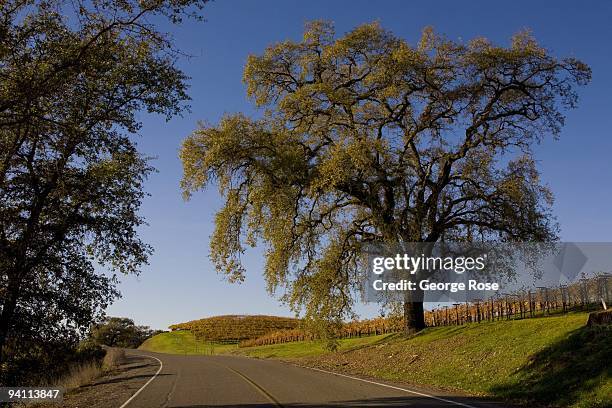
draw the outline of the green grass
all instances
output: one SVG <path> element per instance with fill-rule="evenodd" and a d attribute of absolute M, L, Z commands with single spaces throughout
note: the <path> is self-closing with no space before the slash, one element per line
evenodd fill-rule
<path fill-rule="evenodd" d="M 291 359 L 317 356 L 330 353 L 326 349 L 324 343 L 319 341 L 304 341 L 300 342 L 294 342 L 275 345 L 238 348 L 230 351 L 231 354 L 237 355 L 241 355 L 258 358 L 272 358 Z M 339 340 L 338 352 L 344 352 L 360 348 L 360 347 L 369 346 L 382 342 L 393 335 L 380 335 L 357 338 L 343 339 Z"/>
<path fill-rule="evenodd" d="M 235 344 L 224 344 L 212 343 L 199 340 L 189 331 L 183 330 L 162 333 L 148 339 L 138 348 L 143 350 L 171 354 L 203 355 L 226 354 L 241 355 L 258 358 L 297 358 L 317 356 L 328 352 L 322 342 L 313 341 L 297 342 L 275 345 L 240 348 Z M 380 335 L 349 339 L 343 339 L 339 341 L 339 351 L 346 351 L 373 344 L 386 339 L 390 335 Z"/>
<path fill-rule="evenodd" d="M 138 349 L 149 351 L 172 354 L 201 355 L 209 355 L 223 353 L 231 350 L 237 348 L 237 344 L 223 344 L 213 343 L 197 340 L 191 332 L 187 331 L 175 331 L 171 332 L 161 333 L 146 340 Z"/>
<path fill-rule="evenodd" d="M 612 367 L 612 331 L 609 327 L 589 328 L 585 326 L 588 313 L 576 313 L 567 315 L 543 318 L 473 324 L 455 327 L 430 328 L 410 339 L 394 336 L 374 347 L 367 347 L 343 353 L 330 354 L 323 352 L 317 357 L 304 360 L 304 364 L 356 374 L 385 379 L 466 391 L 470 393 L 520 401 L 530 401 L 546 405 L 588 408 L 612 406 Z"/>

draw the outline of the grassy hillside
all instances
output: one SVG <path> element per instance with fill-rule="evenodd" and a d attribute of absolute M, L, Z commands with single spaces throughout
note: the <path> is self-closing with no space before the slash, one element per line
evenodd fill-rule
<path fill-rule="evenodd" d="M 324 343 L 319 341 L 303 341 L 301 342 L 296 342 L 273 345 L 263 346 L 243 347 L 225 351 L 227 353 L 259 358 L 273 358 L 290 359 L 321 356 L 329 353 L 325 348 Z M 345 352 L 366 346 L 370 346 L 381 343 L 395 335 L 386 334 L 381 335 L 375 335 L 358 338 L 348 338 L 339 340 L 338 352 Z"/>
<path fill-rule="evenodd" d="M 240 348 L 235 344 L 219 344 L 198 340 L 190 331 L 182 330 L 159 334 L 146 340 L 139 348 L 143 350 L 171 354 L 185 354 L 189 355 L 198 354 L 206 355 L 219 354 L 226 354 L 241 355 L 259 358 L 296 358 L 320 356 L 327 353 L 322 342 L 310 341 L 289 343 L 270 346 L 261 346 Z M 345 339 L 340 340 L 339 351 L 346 351 L 367 345 L 371 345 L 385 340 L 391 335 L 379 335 L 359 338 Z"/>
<path fill-rule="evenodd" d="M 192 332 L 184 330 L 178 331 L 161 333 L 146 340 L 139 348 L 143 350 L 171 354 L 200 354 L 207 355 L 223 353 L 238 347 L 234 344 L 220 344 L 212 343 L 196 339 Z"/>
<path fill-rule="evenodd" d="M 476 324 L 454 327 L 431 328 L 408 340 L 399 335 L 385 339 L 384 346 L 366 347 L 344 353 L 324 354 L 304 360 L 304 364 L 332 370 L 379 378 L 467 391 L 476 394 L 523 401 L 535 401 L 545 404 L 578 407 L 612 407 L 612 331 L 608 328 L 589 328 L 585 326 L 588 314 L 578 313 L 563 316 Z"/>

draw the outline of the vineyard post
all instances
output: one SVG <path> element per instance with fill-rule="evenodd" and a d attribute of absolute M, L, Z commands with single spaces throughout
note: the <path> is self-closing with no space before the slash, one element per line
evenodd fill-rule
<path fill-rule="evenodd" d="M 610 304 L 610 298 L 608 288 L 608 281 L 611 276 L 612 278 L 612 274 L 608 273 L 605 273 L 602 275 L 603 281 L 604 290 L 606 302 L 608 304 Z"/>
<path fill-rule="evenodd" d="M 562 284 L 560 284 L 559 287 L 561 297 L 562 307 L 562 312 L 565 313 L 567 312 L 566 291 L 567 286 Z"/>
<path fill-rule="evenodd" d="M 497 316 L 496 317 L 498 321 L 501 320 L 501 308 L 502 304 L 501 297 L 497 299 L 496 299 L 495 303 L 496 307 L 496 312 Z"/>
<path fill-rule="evenodd" d="M 549 304 L 549 310 L 555 311 L 558 307 L 557 301 L 556 292 L 555 288 L 548 288 Z"/>
<path fill-rule="evenodd" d="M 523 298 L 521 294 L 522 293 L 519 293 L 514 295 L 516 298 L 516 302 L 518 307 L 518 311 L 516 308 L 515 310 L 517 317 L 518 318 L 522 319 L 524 317 L 523 314 Z"/>
<path fill-rule="evenodd" d="M 521 315 L 520 294 L 512 294 L 511 297 L 512 316 L 510 316 L 514 319 L 520 318 L 522 316 Z"/>
<path fill-rule="evenodd" d="M 510 299 L 511 295 L 507 293 L 503 293 L 505 305 L 505 312 L 506 320 L 510 320 L 512 311 L 511 303 Z"/>
<path fill-rule="evenodd" d="M 543 314 L 547 314 L 545 313 L 548 312 L 548 296 L 547 287 L 538 287 L 538 289 L 540 289 L 541 300 L 540 305 L 541 303 L 541 309 L 543 310 Z"/>
<path fill-rule="evenodd" d="M 513 305 L 511 297 L 510 297 L 506 295 L 505 299 L 506 309 L 506 320 L 510 320 L 512 316 L 513 310 Z"/>
<path fill-rule="evenodd" d="M 588 300 L 589 302 L 588 295 L 588 289 L 586 283 L 586 279 L 581 277 L 580 281 L 581 295 L 582 307 L 583 309 L 588 308 Z"/>
<path fill-rule="evenodd" d="M 496 317 L 498 321 L 502 319 L 502 300 L 501 295 L 499 298 L 495 299 L 495 311 L 497 314 L 498 315 L 494 317 Z"/>
<path fill-rule="evenodd" d="M 529 311 L 530 315 L 533 319 L 534 315 L 534 311 L 533 309 L 534 305 L 533 304 L 531 290 L 529 290 L 528 293 Z"/>
<path fill-rule="evenodd" d="M 608 279 L 611 275 L 607 273 L 602 273 L 597 277 L 599 297 L 601 300 L 602 304 L 606 309 L 606 305 L 610 303 L 608 293 Z"/>
<path fill-rule="evenodd" d="M 456 325 L 460 325 L 459 320 L 459 313 L 458 306 L 461 304 L 457 303 L 452 304 L 455 306 L 456 323 Z"/>

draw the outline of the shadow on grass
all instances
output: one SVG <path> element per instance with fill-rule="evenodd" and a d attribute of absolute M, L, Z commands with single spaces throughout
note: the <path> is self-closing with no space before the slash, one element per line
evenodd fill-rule
<path fill-rule="evenodd" d="M 494 395 L 515 400 L 536 402 L 548 405 L 561 406 L 575 405 L 593 407 L 607 407 L 612 406 L 612 397 L 608 396 L 601 389 L 597 392 L 598 387 L 604 387 L 603 383 L 610 380 L 612 373 L 612 326 L 599 326 L 589 327 L 585 326 L 571 332 L 566 338 L 542 350 L 530 358 L 529 363 L 510 377 L 506 383 L 495 387 L 491 391 Z M 606 400 L 597 401 L 593 393 Z"/>

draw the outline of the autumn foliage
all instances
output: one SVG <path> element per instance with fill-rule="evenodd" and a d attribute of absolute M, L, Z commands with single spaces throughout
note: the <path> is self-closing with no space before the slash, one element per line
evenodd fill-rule
<path fill-rule="evenodd" d="M 403 328 L 403 319 L 398 317 L 393 317 L 385 318 L 379 317 L 379 318 L 364 320 L 357 320 L 345 323 L 341 326 L 337 334 L 338 338 L 349 338 L 400 332 Z M 313 340 L 317 339 L 317 335 L 309 331 L 297 328 L 293 329 L 276 331 L 257 338 L 245 340 L 240 342 L 240 347 L 246 347 L 277 344 L 298 341 Z"/>
<path fill-rule="evenodd" d="M 257 315 L 253 316 L 245 315 L 225 315 L 201 319 L 177 324 L 170 326 L 170 330 L 189 330 L 199 339 L 214 342 L 230 343 L 259 337 L 276 331 L 288 329 L 294 329 L 298 327 L 300 320 L 294 318 L 273 316 Z"/>

